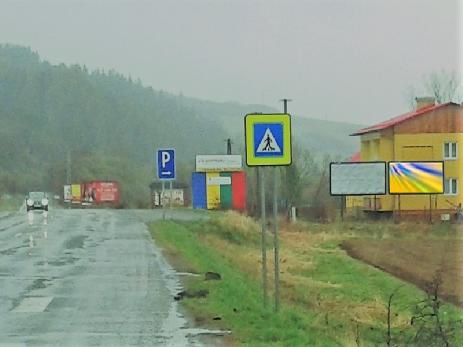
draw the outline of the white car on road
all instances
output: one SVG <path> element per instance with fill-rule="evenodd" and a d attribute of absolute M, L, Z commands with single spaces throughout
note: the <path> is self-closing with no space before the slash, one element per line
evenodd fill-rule
<path fill-rule="evenodd" d="M 34 210 L 41 210 L 48 211 L 49 201 L 48 197 L 47 196 L 44 192 L 29 192 L 27 196 L 26 197 L 26 207 L 27 211 Z"/>

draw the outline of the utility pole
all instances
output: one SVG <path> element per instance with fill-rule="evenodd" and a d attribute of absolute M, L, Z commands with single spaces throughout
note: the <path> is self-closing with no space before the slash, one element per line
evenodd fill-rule
<path fill-rule="evenodd" d="M 69 149 L 67 152 L 67 156 L 66 173 L 66 182 L 68 185 L 72 184 L 72 176 L 71 157 L 71 153 Z"/>
<path fill-rule="evenodd" d="M 275 296 L 274 311 L 279 312 L 280 300 L 279 267 L 279 247 L 278 224 L 278 168 L 275 166 L 273 169 L 273 219 L 274 253 L 274 277 L 275 285 L 274 283 L 275 291 Z M 282 100 L 284 108 L 284 114 L 287 114 L 287 103 L 291 101 L 291 99 L 284 98 Z"/>
<path fill-rule="evenodd" d="M 285 115 L 287 112 L 287 106 L 288 102 L 291 102 L 292 100 L 293 99 L 284 98 L 279 101 L 283 102 L 284 110 Z"/>
<path fill-rule="evenodd" d="M 232 153 L 232 142 L 230 138 L 229 138 L 226 140 L 227 144 L 227 155 L 231 155 Z"/>
<path fill-rule="evenodd" d="M 292 99 L 284 98 L 279 100 L 281 101 L 279 102 L 283 102 L 283 113 L 287 114 L 287 104 L 292 101 Z M 292 213 L 293 212 L 292 207 L 293 202 L 288 198 L 286 200 L 286 208 L 288 208 L 288 200 L 289 202 L 290 213 Z M 289 173 L 288 174 L 289 167 L 286 167 L 285 170 L 285 174 L 286 178 L 288 177 Z M 285 183 L 288 184 L 288 182 Z"/>

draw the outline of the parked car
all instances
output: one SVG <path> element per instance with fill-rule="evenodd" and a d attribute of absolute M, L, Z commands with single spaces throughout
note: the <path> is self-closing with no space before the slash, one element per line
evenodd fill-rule
<path fill-rule="evenodd" d="M 34 210 L 41 210 L 48 211 L 49 204 L 49 200 L 47 196 L 44 192 L 29 192 L 27 196 L 26 197 L 26 205 L 27 211 Z"/>

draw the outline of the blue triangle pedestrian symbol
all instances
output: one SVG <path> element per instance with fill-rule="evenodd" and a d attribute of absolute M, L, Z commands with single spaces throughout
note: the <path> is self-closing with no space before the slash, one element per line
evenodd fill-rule
<path fill-rule="evenodd" d="M 275 138 L 270 129 L 271 128 L 267 128 L 257 148 L 256 152 L 259 153 L 281 153 L 281 149 L 278 144 Z"/>

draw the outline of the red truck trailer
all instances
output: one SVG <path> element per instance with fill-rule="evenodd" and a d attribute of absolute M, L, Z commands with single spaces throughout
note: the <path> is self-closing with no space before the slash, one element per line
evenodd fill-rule
<path fill-rule="evenodd" d="M 120 191 L 118 182 L 114 181 L 91 181 L 83 184 L 82 195 L 82 203 L 97 206 L 101 206 L 120 207 Z"/>

